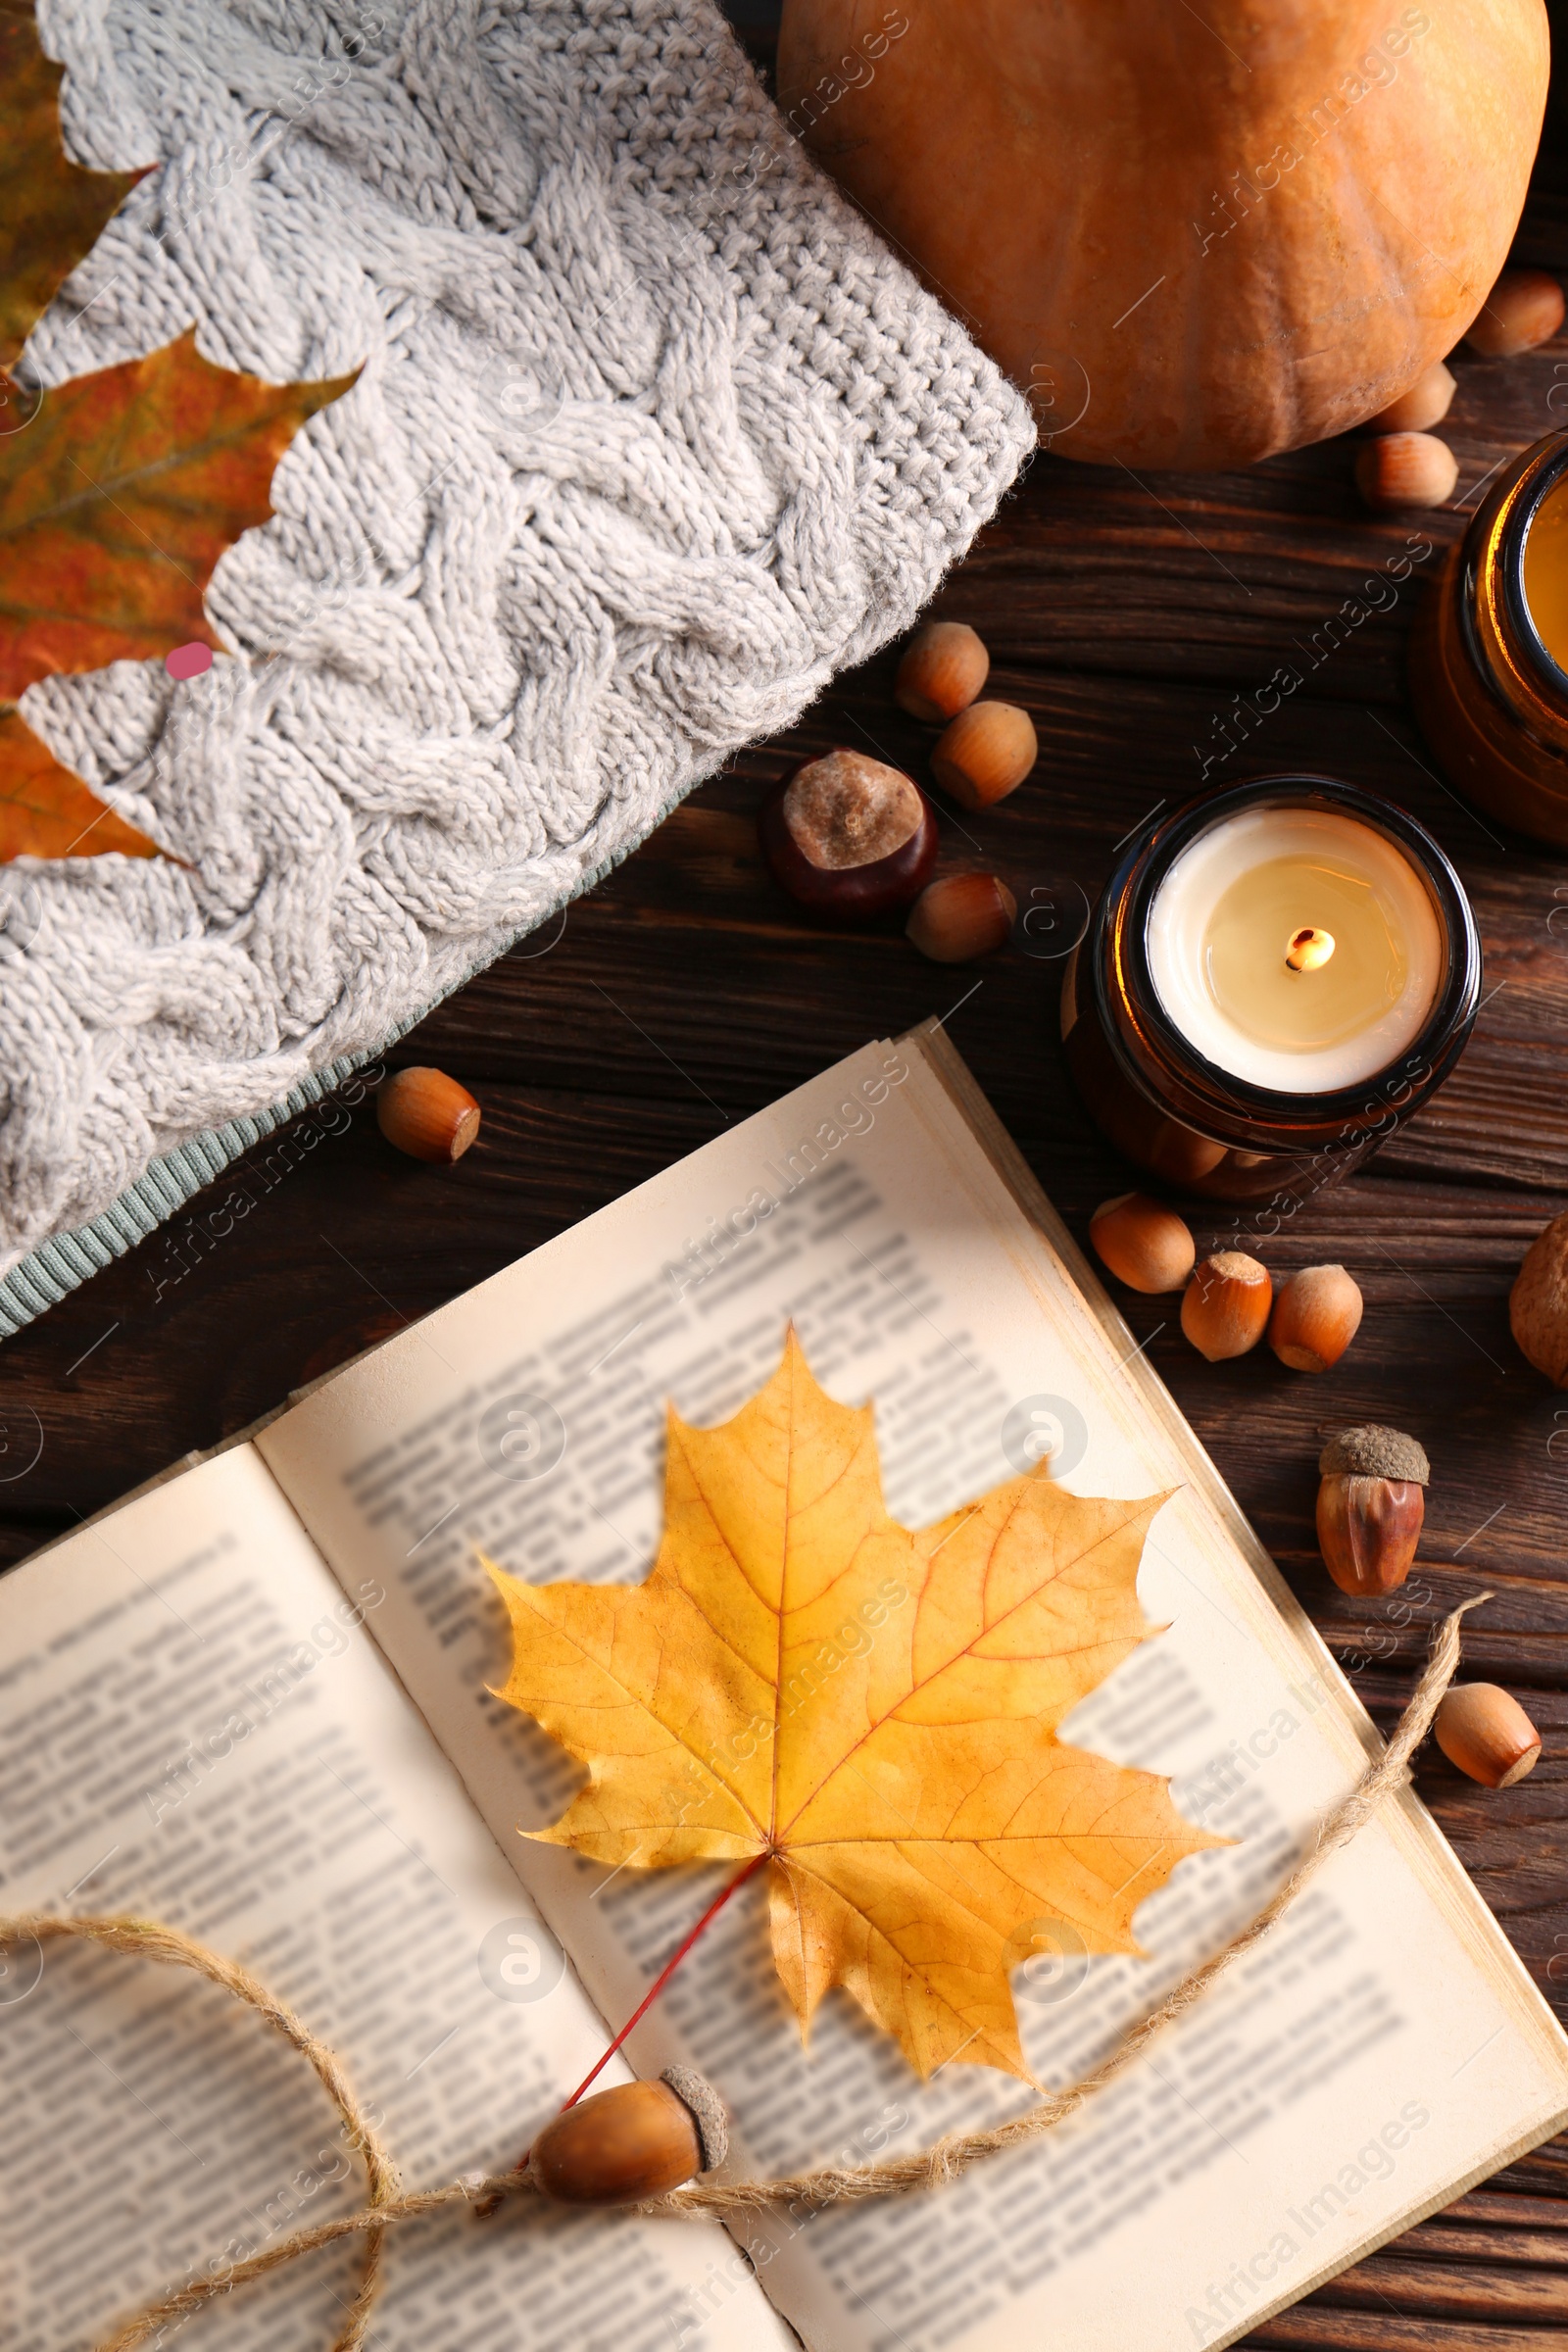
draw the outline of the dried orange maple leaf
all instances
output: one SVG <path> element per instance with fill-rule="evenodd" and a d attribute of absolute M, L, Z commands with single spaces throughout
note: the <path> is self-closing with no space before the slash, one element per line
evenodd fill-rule
<path fill-rule="evenodd" d="M 0 370 L 11 368 L 37 318 L 144 172 L 97 172 L 80 167 L 65 156 L 59 134 L 58 94 L 65 69 L 45 56 L 37 40 L 30 0 L 0 0 Z"/>
<path fill-rule="evenodd" d="M 805 2031 L 825 1990 L 841 1983 L 924 2076 L 951 2058 L 1026 2075 L 1008 1977 L 1040 1922 L 1070 1922 L 1091 1951 L 1137 1952 L 1132 1914 L 1184 1855 L 1222 1842 L 1180 1819 L 1161 1777 L 1120 1766 L 1061 1741 L 1055 1727 L 1155 1628 L 1143 1616 L 1135 1587 L 1145 1534 L 1164 1495 L 1130 1502 L 1076 1497 L 1041 1474 L 1009 1481 L 928 1530 L 906 1531 L 884 1509 L 871 1409 L 840 1406 L 816 1385 L 792 1331 L 779 1371 L 728 1424 L 702 1432 L 669 1413 L 664 1534 L 653 1571 L 640 1587 L 522 1584 L 491 1568 L 511 1613 L 514 1660 L 502 1692 L 588 1767 L 588 1783 L 545 1838 L 617 1867 L 767 1857 L 773 1958 Z"/>
<path fill-rule="evenodd" d="M 95 669 L 118 659 L 157 657 L 192 640 L 219 646 L 205 614 L 203 594 L 219 558 L 245 529 L 270 516 L 270 489 L 276 463 L 301 423 L 354 383 L 356 375 L 279 386 L 215 366 L 198 353 L 192 328 L 157 352 L 49 388 L 26 430 L 0 436 L 0 718 L 26 685 L 48 674 Z M 118 848 L 152 856 L 156 847 L 121 821 L 83 834 L 79 804 L 88 787 L 52 758 L 17 715 L 0 742 L 0 858 Z M 20 764 L 10 756 L 18 727 L 31 738 Z"/>
<path fill-rule="evenodd" d="M 270 487 L 277 461 L 304 420 L 347 390 L 356 375 L 279 386 L 212 365 L 196 350 L 194 328 L 151 354 L 46 390 L 37 417 L 24 433 L 0 439 L 0 698 L 14 698 L 29 683 L 53 672 L 94 669 L 118 659 L 158 657 L 190 640 L 220 647 L 203 612 L 203 593 L 220 557 L 245 529 L 270 516 Z"/>
<path fill-rule="evenodd" d="M 23 397 L 6 372 L 39 315 L 141 172 L 89 172 L 64 157 L 58 126 L 60 68 L 44 57 L 23 0 L 0 0 L 0 862 L 21 855 L 158 854 L 157 846 L 114 813 L 45 748 L 15 708 L 15 697 L 43 675 L 96 669 L 118 659 L 156 659 L 190 641 L 216 646 L 202 597 L 218 559 L 245 529 L 268 519 L 274 466 L 303 421 L 353 384 L 355 376 L 281 386 L 214 366 L 196 351 L 194 327 L 159 352 Z"/>
<path fill-rule="evenodd" d="M 87 857 L 117 851 L 130 857 L 158 856 L 158 847 L 99 799 L 81 779 L 61 764 L 16 710 L 0 710 L 0 860 L 26 855 L 45 857 Z"/>

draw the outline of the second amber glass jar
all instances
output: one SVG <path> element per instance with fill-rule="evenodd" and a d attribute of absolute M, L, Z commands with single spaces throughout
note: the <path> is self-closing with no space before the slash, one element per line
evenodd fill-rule
<path fill-rule="evenodd" d="M 1525 542 L 1545 501 L 1568 475 L 1568 433 L 1552 433 L 1529 449 L 1501 474 L 1425 603 L 1411 637 L 1410 685 L 1416 712 L 1433 753 L 1448 778 L 1480 810 L 1555 847 L 1568 847 L 1568 673 L 1548 650 L 1533 618 L 1525 589 Z"/>

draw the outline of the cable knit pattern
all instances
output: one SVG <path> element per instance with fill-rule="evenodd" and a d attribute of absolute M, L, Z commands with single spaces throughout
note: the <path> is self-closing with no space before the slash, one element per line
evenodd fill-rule
<path fill-rule="evenodd" d="M 43 42 L 68 68 L 62 107 L 69 150 L 100 169 L 160 159 L 34 332 L 25 363 L 45 385 L 159 347 L 193 321 L 208 358 L 277 381 L 364 370 L 352 391 L 306 425 L 276 470 L 273 516 L 221 559 L 207 607 L 231 655 L 177 687 L 155 662 L 44 681 L 24 698 L 28 723 L 108 801 L 182 861 L 28 861 L 0 873 L 0 1328 L 15 1324 L 133 1238 L 331 1073 L 367 1056 L 626 853 L 735 747 L 789 724 L 834 672 L 906 626 L 1015 474 L 1033 436 L 1024 403 L 802 155 L 709 0 L 40 0 Z"/>

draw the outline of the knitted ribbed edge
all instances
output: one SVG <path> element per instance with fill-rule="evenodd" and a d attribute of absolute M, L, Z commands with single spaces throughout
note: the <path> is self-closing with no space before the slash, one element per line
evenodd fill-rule
<path fill-rule="evenodd" d="M 127 1254 L 253 1147 L 344 1084 L 357 1071 L 372 1065 L 441 1003 L 498 958 L 480 955 L 451 991 L 443 992 L 381 1037 L 368 1053 L 345 1057 L 304 1080 L 270 1108 L 208 1131 L 151 1161 L 139 1179 L 87 1226 L 49 1239 L 0 1277 L 0 1340 L 12 1337 L 119 1257 Z M 642 843 L 637 841 L 589 874 L 563 905 L 588 893 Z M 506 946 L 513 946 L 542 925 L 519 927 Z M 686 795 L 679 792 L 655 821 L 662 823 Z"/>
<path fill-rule="evenodd" d="M 12 1337 L 92 1276 L 138 1245 L 254 1144 L 328 1094 L 362 1064 L 346 1060 L 301 1084 L 271 1109 L 204 1134 L 149 1163 L 142 1176 L 88 1226 L 50 1239 L 0 1279 L 0 1338 Z"/>

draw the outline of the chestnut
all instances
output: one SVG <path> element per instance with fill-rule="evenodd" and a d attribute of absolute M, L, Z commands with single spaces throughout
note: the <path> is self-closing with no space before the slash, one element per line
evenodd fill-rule
<path fill-rule="evenodd" d="M 760 846 L 775 880 L 800 903 L 841 921 L 861 920 L 913 902 L 929 879 L 937 855 L 937 827 L 933 810 L 918 787 L 905 773 L 855 750 L 837 748 L 805 763 L 762 807 L 759 819 Z"/>

